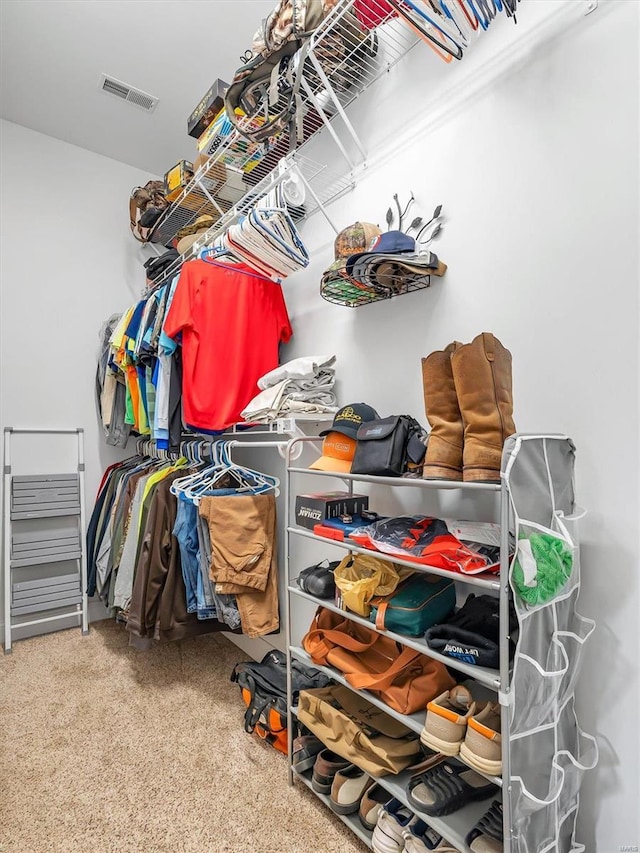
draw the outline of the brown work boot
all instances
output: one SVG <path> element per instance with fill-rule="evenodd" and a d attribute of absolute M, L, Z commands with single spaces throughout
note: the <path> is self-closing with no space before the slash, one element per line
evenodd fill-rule
<path fill-rule="evenodd" d="M 453 342 L 442 351 L 437 351 L 422 359 L 423 384 L 426 416 L 431 428 L 428 441 L 423 471 L 423 479 L 436 479 L 462 480 L 463 448 L 463 421 L 458 402 L 451 364 L 451 355 L 461 344 Z"/>
<path fill-rule="evenodd" d="M 514 433 L 511 358 L 511 354 L 492 333 L 486 332 L 479 335 L 470 343 L 457 348 L 451 357 L 451 366 L 464 427 L 463 481 L 499 482 L 503 444 L 507 437 Z"/>

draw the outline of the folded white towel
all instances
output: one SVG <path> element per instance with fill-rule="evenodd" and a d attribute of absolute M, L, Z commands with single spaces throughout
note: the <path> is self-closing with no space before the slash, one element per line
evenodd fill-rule
<path fill-rule="evenodd" d="M 258 387 L 262 390 L 273 386 L 286 379 L 310 379 L 317 375 L 324 368 L 331 368 L 336 360 L 335 356 L 321 355 L 323 356 L 307 356 L 294 359 L 278 367 L 266 374 L 258 380 Z"/>

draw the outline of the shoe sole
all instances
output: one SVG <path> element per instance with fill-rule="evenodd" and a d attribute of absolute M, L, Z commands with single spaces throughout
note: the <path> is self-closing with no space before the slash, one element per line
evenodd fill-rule
<path fill-rule="evenodd" d="M 360 803 L 359 800 L 354 803 L 344 804 L 339 804 L 334 801 L 331 798 L 329 804 L 332 810 L 336 813 L 342 815 L 348 815 L 353 814 L 358 811 Z"/>
<path fill-rule="evenodd" d="M 301 759 L 297 761 L 293 760 L 293 768 L 299 772 L 304 772 L 312 769 L 315 763 L 317 755 L 312 755 L 312 756 Z"/>
<path fill-rule="evenodd" d="M 463 741 L 453 742 L 444 741 L 436 737 L 429 732 L 423 731 L 420 737 L 421 743 L 436 752 L 439 752 L 448 756 L 457 756 L 460 750 Z"/>
<path fill-rule="evenodd" d="M 460 748 L 460 756 L 466 764 L 479 771 L 486 774 L 496 776 L 500 776 L 502 772 L 502 761 L 485 759 L 470 751 L 464 742 Z"/>
<path fill-rule="evenodd" d="M 312 784 L 312 789 L 318 793 L 329 795 L 332 787 L 332 783 L 327 784 L 318 782 L 314 777 L 312 777 L 311 786 Z"/>

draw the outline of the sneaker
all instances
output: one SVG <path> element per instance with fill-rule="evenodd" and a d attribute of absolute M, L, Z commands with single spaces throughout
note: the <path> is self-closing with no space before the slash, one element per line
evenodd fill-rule
<path fill-rule="evenodd" d="M 328 749 L 323 749 L 317 755 L 313 766 L 312 783 L 312 787 L 316 792 L 330 795 L 332 784 L 336 773 L 352 766 L 350 762 Z"/>
<path fill-rule="evenodd" d="M 441 835 L 428 825 L 422 820 L 418 818 L 403 833 L 405 841 L 403 853 L 431 853 L 431 851 L 439 851 L 439 853 L 459 853 L 456 849 L 448 845 Z"/>
<path fill-rule="evenodd" d="M 469 719 L 465 740 L 460 749 L 460 757 L 470 766 L 479 771 L 489 775 L 499 776 L 502 772 L 501 723 L 501 710 L 498 703 L 488 703 L 483 709 Z"/>
<path fill-rule="evenodd" d="M 445 692 L 427 704 L 427 713 L 424 727 L 420 737 L 421 743 L 433 750 L 448 756 L 453 756 L 457 755 L 464 740 L 469 719 L 476 713 L 477 707 L 468 689 L 462 685 L 458 685 L 451 690 Z"/>
<path fill-rule="evenodd" d="M 295 738 L 293 742 L 292 759 L 293 765 L 298 772 L 304 772 L 313 768 L 318 753 L 325 748 L 323 743 L 316 737 L 312 735 L 303 735 Z"/>
<path fill-rule="evenodd" d="M 358 811 L 361 799 L 367 790 L 374 785 L 374 780 L 358 767 L 354 765 L 336 773 L 332 784 L 330 798 L 330 806 L 336 813 L 344 815 L 352 814 Z"/>
<path fill-rule="evenodd" d="M 358 814 L 360 822 L 367 830 L 372 832 L 375 828 L 380 811 L 385 803 L 392 799 L 388 791 L 380 785 L 376 783 L 365 792 L 361 800 Z"/>
<path fill-rule="evenodd" d="M 396 799 L 390 799 L 382 808 L 379 813 L 378 818 L 372 837 L 372 848 L 375 853 L 404 853 L 404 832 L 416 818 L 412 812 Z"/>

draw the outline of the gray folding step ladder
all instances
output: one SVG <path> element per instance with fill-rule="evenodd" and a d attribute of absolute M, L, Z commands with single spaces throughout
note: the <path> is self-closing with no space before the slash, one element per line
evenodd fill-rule
<path fill-rule="evenodd" d="M 88 634 L 87 568 L 85 547 L 84 434 L 83 428 L 46 430 L 4 427 L 4 488 L 3 495 L 4 517 L 4 654 L 11 653 L 13 629 L 57 622 L 75 616 L 80 619 L 82 634 Z M 11 462 L 11 438 L 17 434 L 32 435 L 49 435 L 60 434 L 75 435 L 77 440 L 77 470 L 71 473 L 18 475 L 13 473 Z M 38 566 L 45 568 L 68 560 L 76 563 L 76 571 L 38 577 Z M 38 519 L 60 519 L 58 526 L 48 525 L 42 529 L 23 523 Z M 23 621 L 15 621 L 31 614 L 45 613 L 53 610 L 62 612 Z M 21 580 L 14 579 L 19 569 L 26 569 Z"/>

